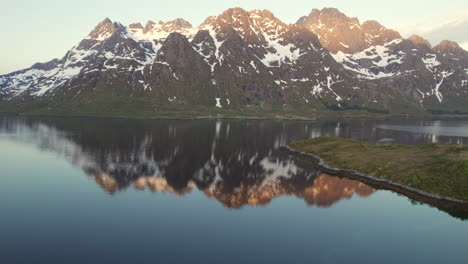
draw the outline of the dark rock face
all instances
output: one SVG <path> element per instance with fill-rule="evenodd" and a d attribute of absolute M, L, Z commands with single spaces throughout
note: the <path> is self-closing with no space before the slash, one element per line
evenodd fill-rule
<path fill-rule="evenodd" d="M 210 81 L 210 69 L 201 56 L 194 50 L 186 37 L 178 33 L 171 33 L 165 41 L 159 51 L 154 62 L 151 66 L 149 70 L 145 72 L 143 85 L 147 85 L 152 95 L 157 98 L 162 102 L 171 102 L 179 104 L 193 104 L 214 105 L 215 103 L 213 87 Z"/>
<path fill-rule="evenodd" d="M 0 101 L 22 105 L 40 101 L 47 105 L 71 102 L 78 102 L 99 104 L 100 100 L 112 101 L 116 98 L 137 98 L 151 102 L 151 107 L 189 105 L 240 109 L 252 106 L 263 108 L 332 110 L 359 109 L 381 112 L 397 110 L 401 112 L 420 110 L 424 107 L 432 111 L 464 112 L 468 110 L 467 80 L 468 56 L 456 43 L 445 41 L 431 49 L 430 44 L 419 36 L 413 36 L 406 40 L 402 39 L 398 32 L 387 29 L 374 20 L 360 24 L 358 18 L 349 18 L 334 8 L 320 10 L 314 9 L 309 16 L 303 17 L 294 25 L 287 25 L 267 10 L 246 11 L 240 8 L 232 8 L 215 17 L 208 17 L 197 29 L 183 19 L 157 23 L 149 21 L 144 25 L 136 22 L 127 27 L 107 19 L 98 24 L 87 37 L 69 51 L 63 58 L 36 64 L 29 68 L 0 77 Z"/>

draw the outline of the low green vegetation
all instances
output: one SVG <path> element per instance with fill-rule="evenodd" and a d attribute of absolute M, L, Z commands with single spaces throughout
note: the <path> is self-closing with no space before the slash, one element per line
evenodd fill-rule
<path fill-rule="evenodd" d="M 97 116 L 120 117 L 157 118 L 276 118 L 299 119 L 314 119 L 318 117 L 337 116 L 355 116 L 366 117 L 381 116 L 383 113 L 375 113 L 364 110 L 348 110 L 334 111 L 326 109 L 302 108 L 298 107 L 286 106 L 264 107 L 257 105 L 246 106 L 237 108 L 231 107 L 227 107 L 219 108 L 211 106 L 180 104 L 160 104 L 148 98 L 136 97 L 137 98 L 121 97 L 116 97 L 110 101 L 100 100 L 88 102 L 83 102 L 78 100 L 52 104 L 48 102 L 35 102 L 34 104 L 14 105 L 0 105 L 0 112 L 15 112 L 30 115 L 52 115 L 75 116 Z"/>
<path fill-rule="evenodd" d="M 468 200 L 468 146 L 458 145 L 447 143 L 438 143 L 420 146 L 400 145 L 379 145 L 341 138 L 329 137 L 321 137 L 313 139 L 295 142 L 290 144 L 291 148 L 319 156 L 330 166 L 335 168 L 350 169 L 369 175 L 389 180 L 436 195 L 464 200 Z"/>

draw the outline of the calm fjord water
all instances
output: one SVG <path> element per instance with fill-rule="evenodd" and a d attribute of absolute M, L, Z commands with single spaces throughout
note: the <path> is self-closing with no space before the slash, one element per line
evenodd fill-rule
<path fill-rule="evenodd" d="M 117 120 L 74 118 L 24 118 L 0 117 L 0 263 L 370 263 L 465 263 L 468 259 L 468 222 L 455 212 L 448 213 L 388 191 L 374 189 L 360 182 L 329 176 L 280 151 L 279 147 L 293 141 L 325 135 L 346 137 L 373 142 L 383 138 L 394 138 L 397 143 L 420 144 L 442 141 L 468 145 L 468 119 L 459 119 L 435 121 L 413 120 L 334 120 L 310 122 L 294 121 L 199 120 L 195 121 L 173 120 Z"/>

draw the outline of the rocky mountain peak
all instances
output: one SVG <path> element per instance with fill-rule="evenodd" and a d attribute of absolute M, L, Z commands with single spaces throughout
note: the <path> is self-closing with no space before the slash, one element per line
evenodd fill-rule
<path fill-rule="evenodd" d="M 273 31 L 281 32 L 288 26 L 279 19 L 275 17 L 273 13 L 267 10 L 255 10 L 247 11 L 241 8 L 231 8 L 228 9 L 218 16 L 208 18 L 200 25 L 200 29 L 216 28 L 221 29 L 231 28 L 233 29 L 242 36 L 248 38 L 261 35 L 265 33 L 269 34 Z"/>
<path fill-rule="evenodd" d="M 124 26 L 117 22 L 113 23 L 109 18 L 106 18 L 96 26 L 90 33 L 86 38 L 87 39 L 91 39 L 101 41 L 106 39 L 113 35 L 113 34 L 121 29 L 124 29 Z"/>
<path fill-rule="evenodd" d="M 247 12 L 251 15 L 250 16 L 254 15 L 255 16 L 261 17 L 273 20 L 278 20 L 271 11 L 264 9 L 262 10 L 254 10 Z"/>
<path fill-rule="evenodd" d="M 248 11 L 238 7 L 228 9 L 222 13 L 218 16 L 209 17 L 202 23 L 201 28 L 207 25 L 218 24 L 231 24 L 235 27 L 236 25 L 243 24 L 249 24 L 254 21 L 272 21 L 283 24 L 278 18 L 276 18 L 272 12 L 268 10 L 254 10 Z"/>
<path fill-rule="evenodd" d="M 219 15 L 215 17 L 210 17 L 203 22 L 201 27 L 209 26 L 209 25 L 217 27 L 221 26 L 222 27 L 230 26 L 237 27 L 241 25 L 251 24 L 250 23 L 250 17 L 249 13 L 245 10 L 237 7 L 238 8 L 232 8 L 228 9 Z"/>
<path fill-rule="evenodd" d="M 138 41 L 142 41 L 149 42 L 155 44 L 161 44 L 161 41 L 165 39 L 170 33 L 175 32 L 183 34 L 190 38 L 195 34 L 194 29 L 190 23 L 183 19 L 179 18 L 166 22 L 160 21 L 156 23 L 153 21 L 148 21 L 144 27 L 139 25 L 135 26 L 135 24 L 130 25 L 130 32 L 129 36 L 134 39 Z"/>
<path fill-rule="evenodd" d="M 248 16 L 248 12 L 244 9 L 239 7 L 234 7 L 236 8 L 230 8 L 226 10 L 220 15 L 217 17 L 221 17 L 225 18 L 230 16 L 233 17 L 239 18 L 243 17 L 247 17 Z"/>
<path fill-rule="evenodd" d="M 402 39 L 401 35 L 398 32 L 391 29 L 388 29 L 375 20 L 370 20 L 363 23 L 362 27 L 366 36 L 370 36 L 371 40 L 370 42 L 374 45 L 383 45 L 387 43 L 396 39 Z"/>
<path fill-rule="evenodd" d="M 153 29 L 156 24 L 155 22 L 150 20 L 151 21 L 148 21 L 145 25 L 143 29 L 143 33 L 145 34 Z"/>
<path fill-rule="evenodd" d="M 309 15 L 299 19 L 296 24 L 304 26 L 315 33 L 319 37 L 321 44 L 333 53 L 337 53 L 340 51 L 344 53 L 354 53 L 362 51 L 372 46 L 378 45 L 382 45 L 393 40 L 401 38 L 400 33 L 386 28 L 376 21 L 373 20 L 367 21 L 361 24 L 357 18 L 350 18 L 335 8 L 325 8 L 321 10 L 317 9 L 313 9 Z"/>
<path fill-rule="evenodd" d="M 445 57 L 446 55 L 455 56 L 464 59 L 468 59 L 468 52 L 459 46 L 459 44 L 453 41 L 445 40 L 443 40 L 437 45 L 433 47 L 433 50 L 444 55 Z"/>
<path fill-rule="evenodd" d="M 385 30 L 385 27 L 384 27 L 378 22 L 374 20 L 368 20 L 363 23 L 362 26 L 367 32 L 367 33 L 375 35 L 376 34 L 378 34 L 384 30 Z"/>
<path fill-rule="evenodd" d="M 456 42 L 448 40 L 443 40 L 437 45 L 433 48 L 442 49 L 452 50 L 455 49 L 460 49 L 461 47 Z"/>
<path fill-rule="evenodd" d="M 416 45 L 421 45 L 419 44 L 425 45 L 430 48 L 432 48 L 432 46 L 429 41 L 425 39 L 418 35 L 413 35 L 407 39 L 412 42 Z"/>
<path fill-rule="evenodd" d="M 141 23 L 133 23 L 129 25 L 129 28 L 139 29 L 143 29 L 143 27 Z"/>
<path fill-rule="evenodd" d="M 359 24 L 359 20 L 356 18 L 350 18 L 335 8 L 324 8 L 320 10 L 318 9 L 313 9 L 309 15 L 301 17 L 295 24 L 309 26 L 314 25 L 319 28 L 324 27 L 331 27 L 333 24 L 342 23 Z"/>
<path fill-rule="evenodd" d="M 329 7 L 325 7 L 320 10 L 316 9 L 313 9 L 312 13 L 317 13 L 317 12 L 324 16 L 331 17 L 340 18 L 348 18 L 345 14 L 341 12 L 336 8 Z"/>
<path fill-rule="evenodd" d="M 187 21 L 181 18 L 177 18 L 177 19 L 160 24 L 163 30 L 170 31 L 176 31 L 174 32 L 181 31 L 191 29 L 193 26 Z"/>

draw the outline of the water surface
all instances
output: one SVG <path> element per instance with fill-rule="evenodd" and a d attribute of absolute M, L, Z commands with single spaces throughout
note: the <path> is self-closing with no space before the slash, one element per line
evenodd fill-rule
<path fill-rule="evenodd" d="M 386 190 L 378 190 L 359 182 L 327 175 L 280 151 L 279 147 L 292 141 L 325 135 L 345 137 L 374 142 L 384 138 L 392 138 L 402 144 L 422 144 L 442 141 L 468 145 L 468 119 L 436 120 L 326 120 L 314 122 L 293 121 L 199 120 L 121 120 L 70 118 L 34 118 L 0 117 L 0 263 L 291 263 L 396 263 L 462 263 L 467 261 L 468 223 L 458 212 L 445 212 Z"/>

